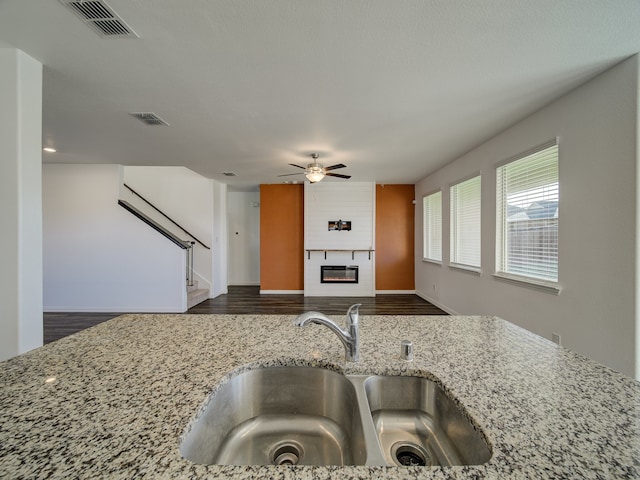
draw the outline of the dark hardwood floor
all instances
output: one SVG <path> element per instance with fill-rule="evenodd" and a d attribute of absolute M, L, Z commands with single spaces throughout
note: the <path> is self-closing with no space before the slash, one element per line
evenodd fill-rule
<path fill-rule="evenodd" d="M 190 309 L 187 313 L 192 314 L 241 314 L 245 313 L 264 314 L 289 314 L 294 315 L 311 310 L 316 310 L 328 315 L 345 314 L 350 305 L 357 303 L 361 303 L 360 313 L 366 315 L 448 315 L 444 311 L 416 295 L 408 294 L 384 294 L 373 297 L 306 297 L 302 295 L 290 294 L 277 294 L 259 295 L 259 286 L 230 286 L 228 294 L 219 296 L 214 299 L 210 299 Z"/>
<path fill-rule="evenodd" d="M 81 313 L 77 312 L 69 313 L 49 313 L 45 312 L 43 315 L 43 327 L 44 335 L 43 342 L 46 344 L 96 325 L 121 315 L 120 313 Z"/>
<path fill-rule="evenodd" d="M 308 297 L 292 294 L 278 294 L 260 295 L 258 286 L 230 286 L 227 294 L 206 301 L 188 310 L 186 314 L 271 314 L 296 315 L 305 311 L 316 310 L 328 315 L 346 314 L 347 309 L 354 303 L 361 303 L 360 313 L 364 315 L 447 315 L 447 313 L 416 295 L 408 294 L 383 294 L 372 297 Z M 44 343 L 46 344 L 121 315 L 121 313 L 75 313 L 44 313 Z"/>

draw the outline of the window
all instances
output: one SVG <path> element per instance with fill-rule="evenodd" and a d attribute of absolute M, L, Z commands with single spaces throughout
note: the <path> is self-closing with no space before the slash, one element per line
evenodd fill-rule
<path fill-rule="evenodd" d="M 439 191 L 430 195 L 423 197 L 423 258 L 427 260 L 438 261 L 442 261 L 442 192 Z"/>
<path fill-rule="evenodd" d="M 480 261 L 481 231 L 481 179 L 479 175 L 450 187 L 450 198 L 451 236 L 450 240 L 451 256 L 451 265 L 479 271 L 481 265 Z"/>
<path fill-rule="evenodd" d="M 514 276 L 528 282 L 545 284 L 556 283 L 558 279 L 558 211 L 559 199 L 558 146 L 555 142 L 540 147 L 533 153 L 529 153 L 497 169 L 497 235 L 496 276 Z"/>

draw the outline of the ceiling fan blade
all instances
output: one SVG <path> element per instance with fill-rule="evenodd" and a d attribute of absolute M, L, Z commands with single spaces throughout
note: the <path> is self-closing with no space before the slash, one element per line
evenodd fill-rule
<path fill-rule="evenodd" d="M 325 166 L 325 171 L 328 171 L 341 168 L 346 168 L 346 165 L 342 164 L 338 164 L 326 167 Z"/>
<path fill-rule="evenodd" d="M 327 173 L 324 175 L 329 176 L 337 177 L 347 179 L 351 178 L 351 176 L 347 175 L 338 174 L 332 173 Z"/>
<path fill-rule="evenodd" d="M 289 163 L 291 164 L 288 165 L 293 166 L 301 169 L 305 169 L 307 168 L 296 164 Z"/>
<path fill-rule="evenodd" d="M 299 173 L 286 174 L 276 175 L 279 177 L 289 176 L 296 175 L 303 175 L 304 173 L 305 172 L 301 172 Z"/>

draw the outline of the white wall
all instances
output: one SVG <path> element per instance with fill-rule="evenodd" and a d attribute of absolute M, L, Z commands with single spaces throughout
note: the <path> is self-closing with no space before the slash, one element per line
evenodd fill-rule
<path fill-rule="evenodd" d="M 42 306 L 42 213 L 41 190 L 42 134 L 42 64 L 18 50 L 0 48 L 0 361 L 4 360 L 42 345 L 43 339 Z"/>
<path fill-rule="evenodd" d="M 186 310 L 185 259 L 184 251 L 117 204 L 122 171 L 119 165 L 81 165 L 45 164 L 43 170 L 44 311 L 123 312 L 182 312 Z"/>
<path fill-rule="evenodd" d="M 214 213 L 213 192 L 213 180 L 204 177 L 184 167 L 174 167 L 124 166 L 124 182 L 206 245 L 211 248 L 213 243 L 213 217 Z M 197 243 L 194 246 L 194 269 L 200 288 L 210 289 L 213 281 L 212 252 Z M 182 239 L 188 241 L 193 240 L 188 235 L 142 201 L 124 187 L 121 191 L 121 198 L 131 203 L 138 209 Z"/>
<path fill-rule="evenodd" d="M 638 58 L 634 57 L 620 64 L 506 130 L 472 151 L 416 184 L 416 196 L 419 206 L 421 197 L 438 189 L 443 188 L 443 266 L 422 262 L 422 208 L 416 208 L 416 292 L 455 313 L 497 315 L 548 338 L 554 332 L 561 335 L 563 345 L 632 376 L 636 374 L 635 322 L 636 258 L 636 201 Z M 558 136 L 559 140 L 560 205 L 559 216 L 559 280 L 562 292 L 556 295 L 499 281 L 491 277 L 495 270 L 495 164 Z M 449 209 L 448 186 L 479 170 L 482 176 L 482 276 L 475 275 L 448 268 Z"/>
<path fill-rule="evenodd" d="M 227 185 L 213 180 L 213 207 L 214 211 L 213 218 L 213 228 L 214 232 L 213 243 L 213 284 L 211 297 L 214 298 L 220 295 L 228 293 L 227 283 L 228 271 L 228 250 L 227 227 Z"/>
<path fill-rule="evenodd" d="M 228 285 L 260 285 L 260 212 L 259 204 L 260 198 L 259 192 L 228 192 L 227 197 L 228 241 Z"/>
<path fill-rule="evenodd" d="M 636 333 L 635 337 L 636 353 L 636 379 L 640 378 L 640 280 L 640 187 L 640 95 L 640 59 L 637 59 L 638 78 L 636 94 L 636 174 L 635 178 L 636 184 L 636 189 L 635 206 L 636 210 L 635 227 L 636 248 L 635 267 L 636 274 L 635 291 Z"/>
<path fill-rule="evenodd" d="M 322 182 L 314 184 L 305 183 L 304 216 L 304 250 L 321 249 L 347 250 L 352 249 L 362 250 L 375 249 L 375 184 L 371 182 Z M 370 255 L 366 252 L 356 252 L 352 258 L 352 252 L 327 252 L 327 258 L 320 252 L 313 252 L 309 255 L 305 251 L 304 270 L 304 296 L 375 296 L 375 254 Z M 342 284 L 320 283 L 320 269 L 321 265 L 357 265 L 359 269 L 359 284 Z M 328 221 L 352 221 L 351 231 L 328 231 Z"/>

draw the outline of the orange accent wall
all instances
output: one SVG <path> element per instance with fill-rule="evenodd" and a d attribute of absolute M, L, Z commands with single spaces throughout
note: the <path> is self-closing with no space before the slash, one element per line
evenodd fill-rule
<path fill-rule="evenodd" d="M 376 263 L 375 282 L 376 290 L 415 290 L 414 271 L 414 206 L 415 190 L 414 185 L 376 185 Z"/>
<path fill-rule="evenodd" d="M 304 191 L 303 184 L 260 185 L 260 290 L 304 290 Z"/>

